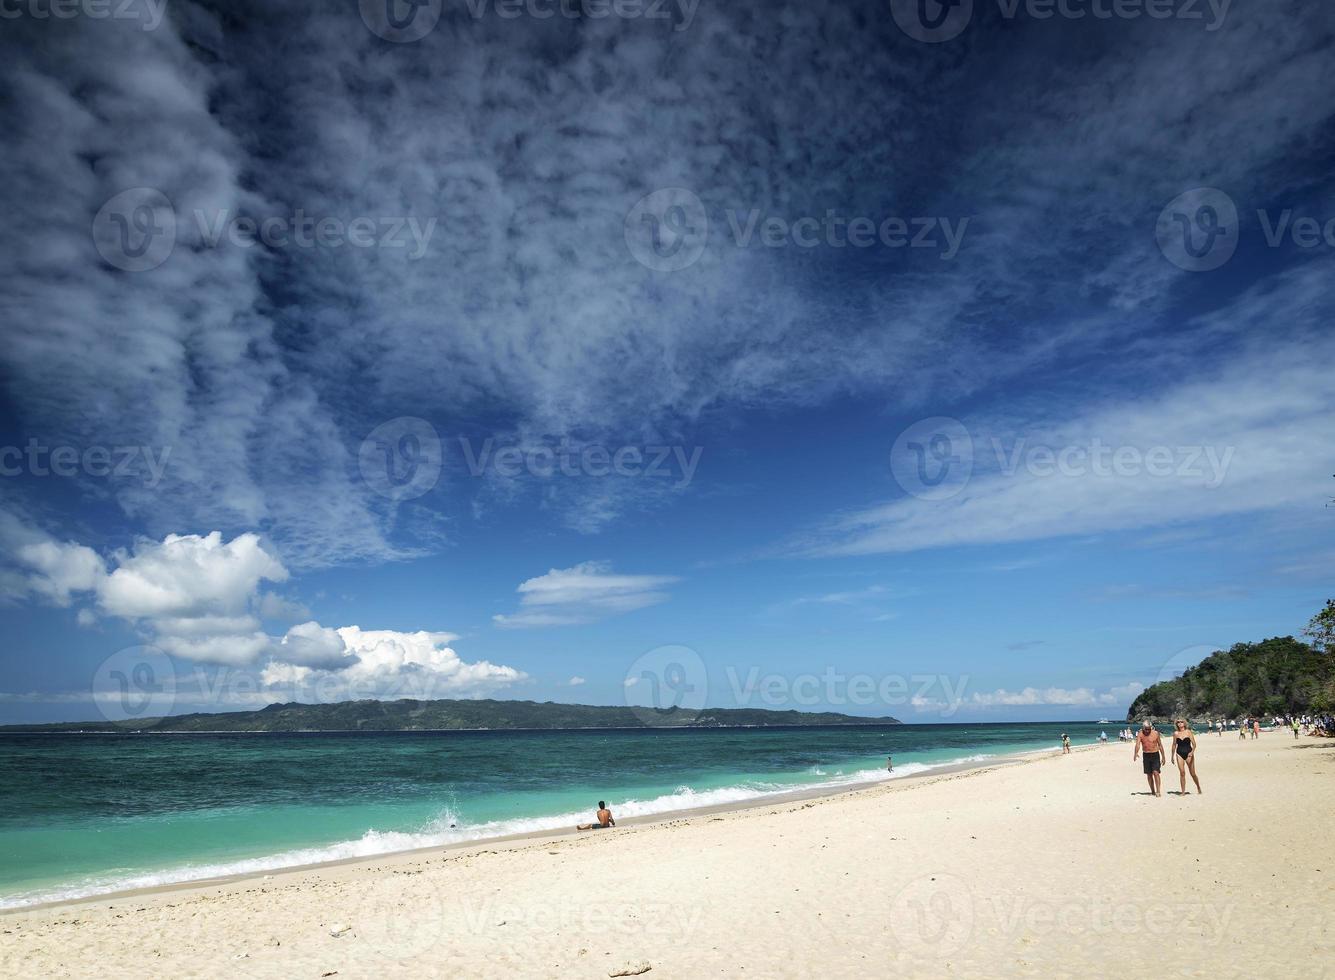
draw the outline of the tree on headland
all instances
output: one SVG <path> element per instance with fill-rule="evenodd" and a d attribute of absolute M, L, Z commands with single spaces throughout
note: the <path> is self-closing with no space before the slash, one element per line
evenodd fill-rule
<path fill-rule="evenodd" d="M 1313 641 L 1307 644 L 1291 636 L 1270 638 L 1257 643 L 1241 643 L 1214 653 L 1175 678 L 1150 686 L 1135 699 L 1128 712 L 1128 719 L 1185 717 L 1198 719 L 1207 718 L 1324 713 L 1335 709 L 1335 628 L 1335 601 L 1330 601 L 1312 620 L 1303 633 Z"/>
<path fill-rule="evenodd" d="M 1328 600 L 1324 608 L 1314 616 L 1303 631 L 1303 635 L 1309 637 L 1314 648 L 1328 652 L 1335 652 L 1335 600 Z"/>

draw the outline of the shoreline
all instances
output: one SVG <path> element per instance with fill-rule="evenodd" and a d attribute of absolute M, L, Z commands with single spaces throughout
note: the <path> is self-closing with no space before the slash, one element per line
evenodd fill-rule
<path fill-rule="evenodd" d="M 580 838 L 592 833 L 568 829 L 536 830 L 384 852 L 376 855 L 348 857 L 126 889 L 110 890 L 84 896 L 52 900 L 0 909 L 0 918 L 30 912 L 93 905 L 139 897 L 152 897 L 192 892 L 319 871 L 414 858 L 435 853 L 522 847 L 529 844 Z M 646 827 L 673 821 L 753 810 L 769 806 L 779 806 L 869 792 L 894 785 L 1019 764 L 1061 754 L 1060 748 L 1009 752 L 984 760 L 945 763 L 926 770 L 874 781 L 780 791 L 747 799 L 618 819 L 616 829 Z M 1100 749 L 1097 744 L 1072 746 L 1072 754 Z"/>
<path fill-rule="evenodd" d="M 0 919 L 0 975 L 383 978 L 431 976 L 585 978 L 649 974 L 666 977 L 868 975 L 938 978 L 1088 976 L 1152 971 L 1175 976 L 1232 976 L 1259 954 L 1255 936 L 1264 935 L 1266 972 L 1306 976 L 1335 957 L 1335 879 L 1322 815 L 1335 803 L 1335 742 L 1271 734 L 1258 740 L 1201 740 L 1197 763 L 1205 792 L 1179 794 L 1176 767 L 1167 771 L 1163 796 L 1152 796 L 1128 746 L 1020 753 L 783 802 L 771 798 L 627 821 L 615 832 L 538 834 L 180 885 L 13 910 Z"/>

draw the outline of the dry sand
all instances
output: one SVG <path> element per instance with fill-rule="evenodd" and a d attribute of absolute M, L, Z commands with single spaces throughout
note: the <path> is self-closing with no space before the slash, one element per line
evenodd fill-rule
<path fill-rule="evenodd" d="M 1167 774 L 1165 798 L 1150 798 L 1130 745 L 1118 743 L 828 797 L 583 834 L 409 855 L 0 915 L 0 976 L 478 977 L 604 977 L 648 966 L 652 978 L 847 976 L 976 977 L 1331 977 L 1335 944 L 1335 867 L 1331 815 L 1335 810 L 1335 742 L 1274 733 L 1252 740 L 1201 735 L 1198 764 L 1206 795 L 1178 797 L 1176 767 Z"/>

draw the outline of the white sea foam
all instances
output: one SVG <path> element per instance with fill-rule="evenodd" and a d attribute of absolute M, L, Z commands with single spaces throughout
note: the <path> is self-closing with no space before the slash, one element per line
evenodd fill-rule
<path fill-rule="evenodd" d="M 267 872 L 306 865 L 379 856 L 416 849 L 487 840 L 505 836 L 566 829 L 590 819 L 587 811 L 468 824 L 463 824 L 453 811 L 447 808 L 417 832 L 367 830 L 362 837 L 324 846 L 295 849 L 264 856 L 217 863 L 194 864 L 130 875 L 89 877 L 68 885 L 0 896 L 0 910 L 43 903 L 72 900 L 115 892 Z M 993 756 L 977 754 L 929 764 L 909 762 L 896 766 L 892 773 L 882 769 L 837 771 L 829 778 L 813 782 L 789 783 L 749 781 L 733 786 L 698 790 L 686 784 L 671 793 L 645 800 L 631 799 L 613 801 L 613 809 L 618 818 L 656 815 L 762 799 L 786 793 L 839 788 L 886 781 L 959 764 L 985 761 Z M 814 765 L 807 775 L 828 775 Z"/>

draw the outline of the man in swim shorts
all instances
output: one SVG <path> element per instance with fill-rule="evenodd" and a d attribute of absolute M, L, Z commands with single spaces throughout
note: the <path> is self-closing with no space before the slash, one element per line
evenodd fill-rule
<path fill-rule="evenodd" d="M 608 829 L 606 828 L 615 827 L 615 822 L 610 811 L 607 807 L 605 801 L 599 801 L 596 817 L 596 823 L 577 825 L 577 830 Z"/>
<path fill-rule="evenodd" d="M 1157 797 L 1162 797 L 1161 780 L 1161 770 L 1163 758 L 1162 737 L 1147 718 L 1136 738 L 1136 745 L 1133 754 L 1133 762 L 1144 752 L 1143 771 L 1147 778 L 1151 794 Z"/>

